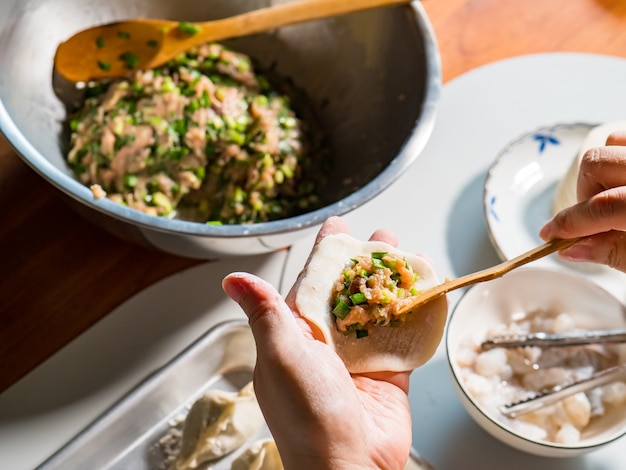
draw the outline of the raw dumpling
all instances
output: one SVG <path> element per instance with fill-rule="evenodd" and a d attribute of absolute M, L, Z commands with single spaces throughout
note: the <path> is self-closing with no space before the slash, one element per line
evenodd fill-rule
<path fill-rule="evenodd" d="M 590 149 L 605 146 L 608 136 L 614 132 L 619 131 L 626 131 L 626 121 L 620 121 L 616 122 L 611 122 L 600 125 L 590 130 L 583 142 L 578 153 L 572 162 L 567 172 L 558 185 L 552 207 L 553 215 L 560 211 L 577 203 L 577 181 L 580 164 L 585 153 Z"/>
<path fill-rule="evenodd" d="M 362 373 L 378 371 L 402 371 L 411 370 L 424 364 L 434 353 L 442 337 L 448 310 L 447 298 L 443 296 L 428 303 L 409 314 L 400 326 L 389 325 L 372 327 L 368 332 L 367 336 L 358 338 L 352 334 L 347 335 L 338 331 L 331 310 L 331 299 L 333 287 L 352 258 L 385 252 L 397 255 L 404 258 L 418 276 L 413 286 L 418 292 L 439 283 L 432 266 L 423 258 L 413 254 L 405 253 L 383 242 L 357 240 L 345 234 L 336 234 L 325 237 L 316 248 L 296 290 L 295 305 L 303 317 L 319 330 L 325 342 L 335 349 L 351 373 Z"/>
<path fill-rule="evenodd" d="M 197 468 L 202 463 L 218 459 L 238 448 L 249 438 L 258 432 L 264 424 L 264 419 L 254 393 L 252 381 L 238 392 L 229 392 L 218 390 L 209 391 L 194 403 L 186 417 L 183 427 L 181 449 L 175 464 L 176 470 L 184 470 Z"/>
<path fill-rule="evenodd" d="M 276 445 L 274 439 L 263 439 L 256 442 L 232 463 L 231 470 L 283 470 L 284 468 Z"/>

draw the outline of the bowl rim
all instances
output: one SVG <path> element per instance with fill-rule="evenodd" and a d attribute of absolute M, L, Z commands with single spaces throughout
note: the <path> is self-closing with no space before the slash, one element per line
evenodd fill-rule
<path fill-rule="evenodd" d="M 547 450 L 561 451 L 565 452 L 570 451 L 575 452 L 590 451 L 606 445 L 619 439 L 626 435 L 626 421 L 620 431 L 619 431 L 607 439 L 588 444 L 564 444 L 548 441 L 532 439 L 516 432 L 483 409 L 466 389 L 457 375 L 458 366 L 454 364 L 451 351 L 450 336 L 451 326 L 459 307 L 470 292 L 483 286 L 477 284 L 466 289 L 450 313 L 445 335 L 446 358 L 451 376 L 454 382 L 455 388 L 464 397 L 463 404 L 464 408 L 470 403 L 474 411 L 489 421 L 491 428 L 498 428 L 509 436 L 522 442 L 531 447 L 535 447 Z M 578 282 L 588 283 L 589 287 L 594 290 L 621 305 L 622 309 L 626 314 L 626 306 L 615 296 L 601 286 L 577 274 L 560 269 L 543 267 L 522 267 L 506 276 L 510 277 L 516 273 L 525 272 L 538 272 L 567 277 Z M 500 441 L 504 439 L 500 436 L 496 436 L 482 424 L 476 423 Z M 520 444 L 507 444 L 520 449 Z M 477 421 L 473 414 L 468 410 L 466 410 L 475 421 Z"/>
<path fill-rule="evenodd" d="M 355 209 L 380 194 L 405 172 L 422 151 L 432 131 L 442 86 L 441 60 L 434 30 L 423 7 L 419 1 L 415 0 L 406 6 L 410 8 L 417 27 L 424 33 L 422 37 L 426 69 L 425 89 L 422 110 L 398 154 L 391 163 L 373 179 L 353 193 L 339 201 L 313 211 L 289 218 L 253 224 L 233 224 L 217 225 L 173 219 L 151 215 L 127 207 L 106 198 L 96 199 L 89 188 L 54 166 L 28 141 L 11 119 L 4 104 L 0 99 L 0 132 L 19 157 L 40 175 L 63 193 L 89 208 L 123 222 L 149 229 L 171 234 L 182 234 L 204 237 L 227 238 L 238 238 L 282 234 L 317 226 L 333 215 L 341 216 Z"/>

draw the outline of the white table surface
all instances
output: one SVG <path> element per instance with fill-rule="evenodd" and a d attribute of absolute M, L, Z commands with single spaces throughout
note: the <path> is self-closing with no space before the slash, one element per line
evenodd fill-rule
<path fill-rule="evenodd" d="M 626 60 L 595 55 L 562 53 L 525 56 L 491 64 L 463 75 L 444 86 L 433 135 L 422 154 L 408 172 L 379 197 L 346 216 L 354 236 L 366 239 L 375 228 L 384 227 L 396 231 L 402 249 L 430 255 L 441 278 L 459 276 L 500 262 L 488 236 L 482 207 L 483 185 L 487 170 L 499 150 L 514 138 L 537 127 L 558 122 L 620 120 L 626 116 Z M 205 264 L 166 279 L 136 295 L 5 392 L 0 395 L 0 469 L 33 469 L 150 373 L 160 367 L 217 322 L 243 315 L 222 292 L 218 285 L 225 274 L 238 269 L 256 273 L 286 292 L 305 261 L 313 241 L 312 236 L 284 252 Z M 439 470 L 484 469 L 621 470 L 626 440 L 622 439 L 594 453 L 572 459 L 548 459 L 521 453 L 495 440 L 475 424 L 455 397 L 442 343 L 432 360 L 412 374 L 410 396 L 412 410 L 414 447 Z M 605 287 L 626 302 L 626 283 L 621 280 Z M 462 292 L 449 294 L 451 310 Z"/>

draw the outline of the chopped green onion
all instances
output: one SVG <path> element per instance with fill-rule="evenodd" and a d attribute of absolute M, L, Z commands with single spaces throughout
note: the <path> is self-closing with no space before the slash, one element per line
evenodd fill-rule
<path fill-rule="evenodd" d="M 374 259 L 381 259 L 389 252 L 372 252 L 371 254 L 371 258 Z"/>
<path fill-rule="evenodd" d="M 196 168 L 195 173 L 196 177 L 201 180 L 202 180 L 205 178 L 206 174 L 206 170 L 204 166 L 199 166 L 201 167 Z"/>
<path fill-rule="evenodd" d="M 138 183 L 138 178 L 136 175 L 130 174 L 125 174 L 124 177 L 124 185 L 129 188 L 134 188 Z"/>
<path fill-rule="evenodd" d="M 130 33 L 129 33 L 125 31 L 118 31 L 117 36 L 121 38 L 128 39 L 130 39 L 131 36 Z"/>
<path fill-rule="evenodd" d="M 98 62 L 98 66 L 101 70 L 105 71 L 109 71 L 111 68 L 111 64 L 107 62 L 99 60 Z"/>
<path fill-rule="evenodd" d="M 350 311 L 350 307 L 347 303 L 343 301 L 339 301 L 338 303 L 333 310 L 333 314 L 338 318 L 340 319 L 344 319 Z"/>
<path fill-rule="evenodd" d="M 199 99 L 199 102 L 201 106 L 205 108 L 209 108 L 211 106 L 211 102 L 210 97 L 207 91 L 205 89 Z"/>
<path fill-rule="evenodd" d="M 200 109 L 200 104 L 198 100 L 193 100 L 191 101 L 190 101 L 188 106 L 186 107 L 192 112 L 194 112 Z"/>
<path fill-rule="evenodd" d="M 180 22 L 177 27 L 177 29 L 184 33 L 189 35 L 192 36 L 198 33 L 201 29 L 201 27 L 195 24 L 188 22 Z"/>
<path fill-rule="evenodd" d="M 282 184 L 284 181 L 284 175 L 281 170 L 276 170 L 276 172 L 274 174 L 274 181 L 278 184 Z"/>
<path fill-rule="evenodd" d="M 237 145 L 242 146 L 245 144 L 246 138 L 245 134 L 244 134 L 233 129 L 228 129 L 226 133 L 226 136 L 227 140 Z"/>
<path fill-rule="evenodd" d="M 161 192 L 157 192 L 152 195 L 152 201 L 153 205 L 161 208 L 164 210 L 165 214 L 169 214 L 173 209 L 170 199 L 166 195 Z"/>
<path fill-rule="evenodd" d="M 165 92 L 171 92 L 175 90 L 176 90 L 176 85 L 173 80 L 170 76 L 166 76 L 163 80 L 163 84 L 162 85 L 161 90 Z"/>
<path fill-rule="evenodd" d="M 98 37 L 95 42 L 96 42 L 96 46 L 99 48 L 103 48 L 105 45 L 105 41 L 103 37 Z"/>
<path fill-rule="evenodd" d="M 268 107 L 269 105 L 269 101 L 266 95 L 259 95 L 254 98 L 254 104 L 258 106 L 264 107 Z M 257 79 L 258 81 L 258 76 Z"/>
<path fill-rule="evenodd" d="M 189 153 L 189 149 L 186 147 L 172 147 L 174 148 L 170 148 L 167 152 L 167 158 L 173 161 L 179 161 Z"/>
<path fill-rule="evenodd" d="M 284 174 L 286 178 L 292 178 L 294 177 L 294 173 L 292 169 L 286 165 L 281 165 L 281 170 L 283 174 Z"/>
<path fill-rule="evenodd" d="M 367 301 L 366 295 L 360 292 L 359 292 L 349 296 L 350 299 L 354 305 L 362 304 L 363 303 Z"/>
<path fill-rule="evenodd" d="M 288 129 L 292 129 L 296 127 L 297 123 L 296 119 L 295 118 L 290 116 L 285 116 L 287 117 L 283 117 L 279 118 L 279 122 L 284 128 Z"/>
<path fill-rule="evenodd" d="M 147 46 L 152 48 L 156 48 L 158 46 L 158 42 L 155 40 L 148 40 L 147 42 Z"/>
<path fill-rule="evenodd" d="M 135 54 L 131 52 L 128 51 L 121 54 L 120 53 L 119 59 L 123 61 L 125 64 L 126 68 L 131 69 L 136 69 L 139 63 L 139 57 Z"/>
<path fill-rule="evenodd" d="M 364 329 L 366 330 L 357 329 L 356 332 L 356 338 L 359 339 L 363 338 L 368 336 L 368 330 Z"/>
<path fill-rule="evenodd" d="M 386 267 L 381 258 L 372 258 L 372 263 L 373 267 L 379 269 L 383 269 Z"/>
<path fill-rule="evenodd" d="M 185 120 L 183 119 L 178 119 L 173 122 L 171 127 L 176 134 L 183 136 L 186 134 L 187 130 L 187 125 Z"/>

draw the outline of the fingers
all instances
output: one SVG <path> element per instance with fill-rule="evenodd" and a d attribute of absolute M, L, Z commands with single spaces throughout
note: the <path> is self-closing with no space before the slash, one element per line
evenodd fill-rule
<path fill-rule="evenodd" d="M 607 139 L 607 146 L 593 149 L 586 152 L 580 165 L 577 190 L 579 203 L 560 212 L 540 230 L 539 236 L 545 240 L 586 236 L 591 236 L 558 254 L 563 258 L 572 261 L 585 261 L 605 264 L 626 272 L 626 237 L 622 231 L 626 231 L 626 131 L 611 134 Z"/>
<path fill-rule="evenodd" d="M 612 133 L 607 140 L 608 146 L 592 149 L 586 152 L 580 164 L 577 189 L 579 204 L 564 210 L 559 213 L 541 229 L 540 236 L 545 240 L 591 235 L 612 230 L 626 230 L 626 147 L 620 144 L 626 144 L 626 132 Z"/>
<path fill-rule="evenodd" d="M 320 243 L 322 239 L 329 235 L 340 233 L 348 233 L 348 226 L 346 222 L 339 217 L 330 217 L 324 222 L 317 235 L 312 250 L 307 259 L 294 284 L 290 290 L 286 298 L 286 302 L 290 307 L 295 308 L 294 298 L 295 292 L 314 253 L 318 244 Z"/>
<path fill-rule="evenodd" d="M 573 261 L 584 261 L 608 265 L 621 271 L 626 272 L 626 232 L 610 231 L 582 241 L 564 250 L 559 253 L 560 257 L 566 260 Z"/>
<path fill-rule="evenodd" d="M 387 382 L 396 386 L 406 394 L 408 394 L 410 381 L 410 377 L 411 371 L 401 372 L 394 372 L 383 371 L 379 372 L 373 372 L 365 374 L 358 374 L 359 376 L 366 377 L 373 380 Z"/>
<path fill-rule="evenodd" d="M 396 235 L 392 232 L 388 230 L 384 229 L 379 229 L 372 234 L 370 238 L 371 241 L 379 241 L 387 243 L 397 248 L 398 244 L 398 240 Z"/>
<path fill-rule="evenodd" d="M 541 229 L 539 234 L 542 239 L 549 240 L 560 238 L 569 238 L 592 235 L 613 230 L 626 230 L 626 186 L 603 191 L 580 203 L 565 209 L 557 214 Z"/>
<path fill-rule="evenodd" d="M 624 131 L 615 132 L 610 135 L 607 139 L 606 144 L 607 146 L 618 145 L 626 145 L 626 130 L 622 130 Z"/>
<path fill-rule="evenodd" d="M 608 146 L 606 147 L 596 148 L 592 149 L 585 153 L 581 162 L 579 170 L 577 186 L 577 197 L 579 201 L 585 200 L 607 189 L 623 186 L 626 182 L 626 146 Z M 616 134 L 612 134 L 611 138 L 620 139 Z"/>
<path fill-rule="evenodd" d="M 293 347 L 297 347 L 302 335 L 294 317 L 278 292 L 267 282 L 257 277 L 247 273 L 233 273 L 225 277 L 222 283 L 223 289 L 234 301 L 238 303 L 248 318 L 257 347 L 258 355 L 274 354 L 282 350 L 288 350 Z"/>
<path fill-rule="evenodd" d="M 343 233 L 348 233 L 349 229 L 348 225 L 342 218 L 335 216 L 329 218 L 324 222 L 317 235 L 316 240 L 314 246 L 315 246 L 325 237 L 332 234 Z"/>

